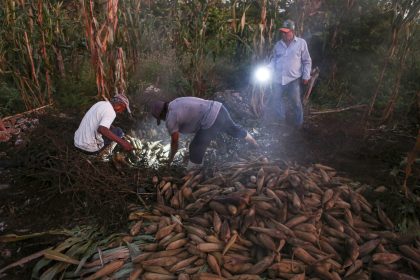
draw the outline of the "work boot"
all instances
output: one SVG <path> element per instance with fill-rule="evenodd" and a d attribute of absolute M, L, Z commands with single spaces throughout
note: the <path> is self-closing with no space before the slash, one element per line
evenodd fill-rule
<path fill-rule="evenodd" d="M 252 145 L 256 148 L 259 148 L 259 144 L 256 141 L 251 135 L 248 131 L 247 134 L 244 139 L 246 140 L 244 141 L 246 141 Z"/>
<path fill-rule="evenodd" d="M 186 171 L 201 169 L 203 166 L 202 162 L 201 164 L 192 163 L 194 162 L 189 161 L 186 168 L 188 170 Z"/>

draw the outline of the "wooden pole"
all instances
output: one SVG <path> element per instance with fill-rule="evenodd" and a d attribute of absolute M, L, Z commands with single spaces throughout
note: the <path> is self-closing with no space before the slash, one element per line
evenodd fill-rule
<path fill-rule="evenodd" d="M 4 121 L 15 118 L 24 116 L 25 115 L 39 111 L 48 107 L 52 106 L 52 103 L 45 105 L 31 110 L 16 114 L 17 115 L 8 116 L 2 119 L 2 121 Z"/>

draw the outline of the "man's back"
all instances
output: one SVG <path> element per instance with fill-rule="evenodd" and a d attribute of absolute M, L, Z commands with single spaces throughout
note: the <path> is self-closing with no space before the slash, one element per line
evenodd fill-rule
<path fill-rule="evenodd" d="M 96 152 L 104 146 L 104 141 L 101 134 L 98 131 L 99 126 L 103 126 L 109 129 L 116 116 L 116 114 L 110 102 L 106 101 L 100 101 L 93 105 L 88 111 L 83 118 L 81 122 L 79 127 L 75 133 L 74 138 L 74 144 L 76 147 L 89 152 Z"/>
<path fill-rule="evenodd" d="M 219 102 L 193 97 L 182 97 L 176 99 L 169 103 L 167 116 L 166 119 L 166 125 L 169 133 L 177 132 L 184 133 L 194 133 L 201 129 L 206 129 L 213 125 L 222 104 Z"/>

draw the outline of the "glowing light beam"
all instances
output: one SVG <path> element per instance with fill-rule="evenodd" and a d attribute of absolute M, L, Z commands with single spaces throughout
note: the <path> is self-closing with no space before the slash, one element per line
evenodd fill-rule
<path fill-rule="evenodd" d="M 271 78 L 272 74 L 270 69 L 266 66 L 261 66 L 257 67 L 254 73 L 254 77 L 257 82 L 260 83 L 267 83 L 271 81 Z"/>

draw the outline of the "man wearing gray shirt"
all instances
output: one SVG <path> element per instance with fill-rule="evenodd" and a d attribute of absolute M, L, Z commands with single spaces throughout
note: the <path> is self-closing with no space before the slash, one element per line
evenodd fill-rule
<path fill-rule="evenodd" d="M 276 107 L 277 117 L 280 122 L 285 122 L 286 116 L 284 98 L 290 99 L 292 108 L 294 112 L 294 124 L 296 128 L 300 128 L 303 123 L 303 112 L 301 100 L 301 82 L 305 85 L 309 83 L 312 61 L 308 49 L 306 41 L 303 39 L 295 36 L 294 32 L 295 26 L 294 22 L 287 19 L 279 30 L 282 34 L 282 39 L 275 44 L 269 66 L 274 72 L 273 79 L 274 83 L 273 88 L 273 103 Z"/>
<path fill-rule="evenodd" d="M 189 169 L 201 166 L 205 152 L 212 139 L 214 139 L 218 133 L 223 132 L 228 134 L 235 138 L 242 138 L 254 146 L 259 147 L 254 138 L 245 130 L 233 122 L 228 111 L 220 102 L 193 97 L 180 97 L 168 103 L 158 100 L 150 102 L 149 105 L 152 116 L 156 118 L 158 126 L 161 120 L 165 120 L 166 126 L 168 131 L 171 136 L 171 151 L 169 157 L 171 163 L 178 149 L 179 133 L 186 134 L 195 134 L 195 135 L 189 147 L 190 160 L 187 168 Z"/>

